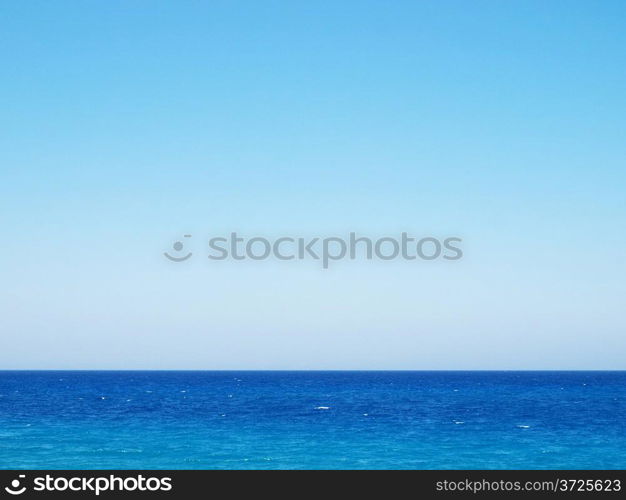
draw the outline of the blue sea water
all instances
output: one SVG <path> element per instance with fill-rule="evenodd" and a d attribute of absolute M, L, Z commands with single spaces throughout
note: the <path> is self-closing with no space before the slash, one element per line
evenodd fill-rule
<path fill-rule="evenodd" d="M 532 469 L 626 469 L 626 372 L 66 372 L 0 372 L 0 468 L 67 469 L 408 469 L 459 468 L 474 469 L 523 468 Z"/>

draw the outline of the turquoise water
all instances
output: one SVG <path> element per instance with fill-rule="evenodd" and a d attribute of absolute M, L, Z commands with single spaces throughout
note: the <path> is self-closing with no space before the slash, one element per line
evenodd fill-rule
<path fill-rule="evenodd" d="M 493 468 L 626 469 L 626 372 L 0 372 L 0 468 L 234 469 L 309 468 Z"/>

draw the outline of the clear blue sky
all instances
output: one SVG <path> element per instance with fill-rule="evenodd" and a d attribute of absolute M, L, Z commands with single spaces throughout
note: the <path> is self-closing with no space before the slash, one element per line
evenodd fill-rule
<path fill-rule="evenodd" d="M 0 3 L 0 128 L 0 278 L 0 368 L 500 369 L 626 369 L 626 199 L 626 4 L 622 1 L 175 1 L 12 1 Z M 170 263 L 161 256 L 182 233 L 191 233 L 199 255 L 204 239 L 233 230 L 246 234 L 340 234 L 352 230 L 373 235 L 397 232 L 463 236 L 465 259 L 456 263 L 392 262 L 342 262 L 325 272 L 313 263 L 216 263 L 200 257 L 183 264 Z"/>

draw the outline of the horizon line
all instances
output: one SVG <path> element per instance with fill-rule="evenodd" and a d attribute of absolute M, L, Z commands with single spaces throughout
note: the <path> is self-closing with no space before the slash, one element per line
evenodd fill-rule
<path fill-rule="evenodd" d="M 560 372 L 593 372 L 597 373 L 606 372 L 626 372 L 626 368 L 622 369 L 181 369 L 177 368 L 173 369 L 154 369 L 130 368 L 126 369 L 116 368 L 95 369 L 91 368 L 87 369 L 57 368 L 38 368 L 34 369 L 24 368 L 8 369 L 0 368 L 0 373 L 13 372 L 225 372 L 298 372 L 302 373 L 317 372 L 396 372 L 400 373 L 465 372 L 475 372 L 479 373 L 498 372 L 521 373 Z"/>

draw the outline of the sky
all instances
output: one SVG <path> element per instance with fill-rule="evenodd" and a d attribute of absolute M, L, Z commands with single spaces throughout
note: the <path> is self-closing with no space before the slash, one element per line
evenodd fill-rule
<path fill-rule="evenodd" d="M 1 369 L 626 369 L 626 153 L 626 4 L 621 1 L 312 1 L 9 1 L 0 4 L 0 353 Z M 212 261 L 207 258 L 207 240 L 234 231 L 246 236 L 400 235 L 461 237 L 464 256 L 460 261 L 338 261 L 326 270 L 313 261 Z M 193 257 L 182 263 L 169 262 L 162 254 L 185 235 Z"/>

